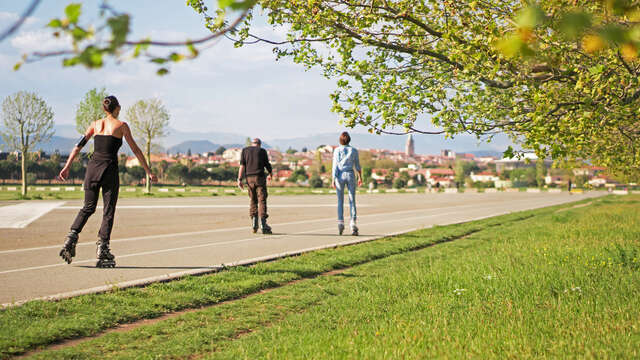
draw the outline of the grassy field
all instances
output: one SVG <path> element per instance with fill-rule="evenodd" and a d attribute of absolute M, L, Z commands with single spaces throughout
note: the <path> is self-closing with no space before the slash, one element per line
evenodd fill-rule
<path fill-rule="evenodd" d="M 229 269 L 216 274 L 52 302 L 37 301 L 0 311 L 0 359 L 66 339 L 102 334 L 96 338 L 32 354 L 38 358 L 353 358 L 430 358 L 434 357 L 521 358 L 557 357 L 566 358 L 636 358 L 640 357 L 640 206 L 639 195 L 593 200 L 588 206 L 574 207 L 567 205 L 512 214 L 468 223 L 439 227 L 342 248 L 320 251 L 277 261 Z M 186 309 L 197 309 L 119 331 L 104 331 L 118 325 Z"/>

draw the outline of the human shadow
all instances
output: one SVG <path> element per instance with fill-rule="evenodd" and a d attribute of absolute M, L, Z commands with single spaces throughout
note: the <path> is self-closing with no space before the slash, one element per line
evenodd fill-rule
<path fill-rule="evenodd" d="M 301 236 L 334 237 L 383 237 L 388 236 L 390 235 L 376 234 L 359 234 L 358 236 L 354 236 L 347 232 L 346 232 L 342 235 L 336 234 L 338 233 L 333 234 L 327 233 L 277 233 L 275 232 L 271 235 L 277 235 L 284 236 L 282 235 L 293 236 Z"/>
<path fill-rule="evenodd" d="M 115 268 L 100 268 L 103 269 L 147 269 L 154 270 L 152 269 L 166 270 L 180 270 L 201 269 L 209 269 L 213 270 L 215 269 L 219 269 L 219 267 L 211 266 L 119 266 L 117 264 Z M 94 266 L 83 265 L 78 265 L 74 267 L 89 268 L 98 268 Z"/>

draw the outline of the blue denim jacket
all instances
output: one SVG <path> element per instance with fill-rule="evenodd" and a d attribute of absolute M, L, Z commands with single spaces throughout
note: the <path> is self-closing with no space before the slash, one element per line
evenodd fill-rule
<path fill-rule="evenodd" d="M 349 145 L 343 146 L 342 145 L 334 150 L 333 157 L 332 174 L 332 178 L 339 177 L 341 173 L 346 172 L 354 172 L 354 167 L 357 172 L 361 171 L 358 152 L 357 150 Z"/>

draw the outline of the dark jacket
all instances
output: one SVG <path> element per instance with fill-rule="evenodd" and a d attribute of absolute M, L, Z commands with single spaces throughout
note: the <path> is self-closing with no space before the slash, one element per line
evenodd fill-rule
<path fill-rule="evenodd" d="M 243 149 L 241 155 L 240 164 L 244 166 L 245 170 L 244 172 L 245 176 L 255 176 L 253 175 L 261 176 L 265 175 L 264 171 L 265 167 L 267 171 L 270 175 L 272 172 L 272 168 L 268 158 L 268 155 L 265 149 L 257 146 L 250 146 Z"/>

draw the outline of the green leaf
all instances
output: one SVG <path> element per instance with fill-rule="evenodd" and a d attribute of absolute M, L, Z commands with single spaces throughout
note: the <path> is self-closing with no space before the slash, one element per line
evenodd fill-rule
<path fill-rule="evenodd" d="M 164 58 L 157 57 L 152 59 L 151 58 L 151 62 L 159 64 L 163 64 L 167 62 L 168 60 Z"/>
<path fill-rule="evenodd" d="M 256 4 L 257 0 L 246 0 L 244 1 L 234 2 L 230 5 L 231 9 L 236 10 L 244 10 L 248 9 L 252 7 Z"/>
<path fill-rule="evenodd" d="M 73 57 L 71 58 L 63 59 L 63 66 L 68 67 L 77 65 L 79 62 L 79 61 L 78 57 Z"/>
<path fill-rule="evenodd" d="M 130 18 L 128 14 L 124 14 L 118 16 L 112 17 L 107 20 L 107 25 L 111 28 L 112 38 L 112 48 L 117 48 L 126 41 L 126 38 L 130 30 Z"/>
<path fill-rule="evenodd" d="M 157 70 L 157 75 L 162 76 L 163 76 L 169 73 L 169 70 L 165 68 L 161 68 Z"/>
<path fill-rule="evenodd" d="M 226 8 L 230 6 L 234 3 L 234 0 L 218 0 L 218 6 L 222 9 Z"/>
<path fill-rule="evenodd" d="M 531 49 L 529 49 L 527 45 L 518 35 L 512 35 L 499 41 L 496 46 L 499 51 L 503 54 L 508 57 L 514 57 L 520 55 L 531 55 L 532 53 Z"/>
<path fill-rule="evenodd" d="M 503 153 L 503 158 L 507 158 L 507 159 L 515 157 L 514 156 L 514 151 L 512 146 L 508 146 L 508 147 Z"/>
<path fill-rule="evenodd" d="M 578 37 L 584 31 L 591 26 L 591 16 L 584 12 L 572 12 L 564 15 L 560 22 L 560 28 L 563 33 L 570 38 L 574 39 Z"/>
<path fill-rule="evenodd" d="M 516 18 L 516 22 L 520 28 L 527 28 L 531 29 L 536 27 L 538 25 L 544 20 L 545 16 L 544 12 L 542 11 L 540 7 L 531 5 L 521 10 L 518 14 Z"/>
<path fill-rule="evenodd" d="M 72 36 L 75 41 L 78 41 L 82 40 L 88 36 L 88 33 L 83 29 L 79 27 L 75 27 L 71 32 Z"/>
<path fill-rule="evenodd" d="M 47 25 L 48 27 L 55 28 L 60 28 L 62 25 L 62 23 L 60 19 L 52 19 Z"/>
<path fill-rule="evenodd" d="M 13 70 L 16 71 L 18 71 L 22 65 L 22 62 L 20 62 L 16 63 L 13 67 Z"/>
<path fill-rule="evenodd" d="M 184 55 L 176 53 L 172 53 L 169 55 L 169 59 L 174 62 L 178 62 L 184 59 Z"/>
<path fill-rule="evenodd" d="M 199 55 L 199 51 L 197 49 L 193 44 L 189 43 L 188 45 L 187 43 L 187 47 L 189 51 L 190 52 L 192 57 L 197 57 Z"/>
<path fill-rule="evenodd" d="M 626 29 L 625 29 L 620 26 L 611 24 L 606 26 L 599 32 L 602 38 L 610 42 L 618 44 L 627 41 L 627 33 Z"/>
<path fill-rule="evenodd" d="M 75 24 L 78 20 L 81 13 L 81 7 L 82 5 L 78 3 L 70 3 L 65 9 L 65 15 L 66 15 L 69 22 Z"/>

